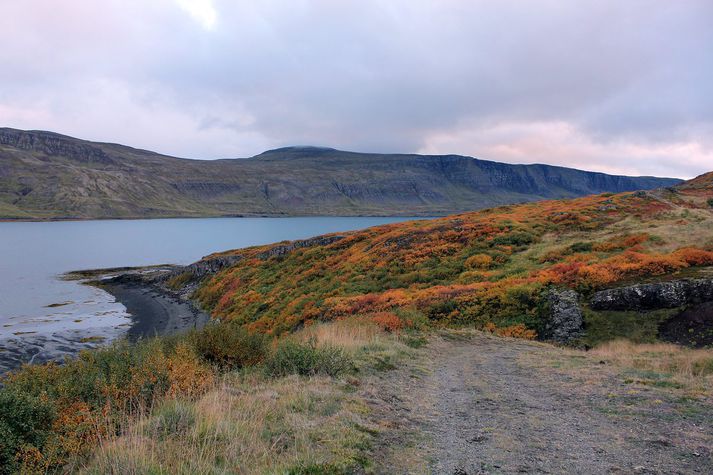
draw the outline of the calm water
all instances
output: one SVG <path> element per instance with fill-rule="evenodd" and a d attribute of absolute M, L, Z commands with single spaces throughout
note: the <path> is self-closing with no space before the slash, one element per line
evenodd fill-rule
<path fill-rule="evenodd" d="M 171 263 L 185 265 L 213 252 L 292 239 L 305 238 L 325 233 L 359 229 L 386 223 L 407 220 L 403 218 L 308 217 L 304 218 L 245 218 L 199 219 L 135 220 L 29 223 L 0 223 L 0 338 L 63 332 L 84 332 L 96 328 L 115 327 L 128 324 L 125 308 L 103 291 L 74 282 L 62 281 L 57 277 L 72 270 Z"/>

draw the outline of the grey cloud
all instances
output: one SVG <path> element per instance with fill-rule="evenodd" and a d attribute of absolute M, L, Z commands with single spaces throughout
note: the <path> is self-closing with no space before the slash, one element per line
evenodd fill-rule
<path fill-rule="evenodd" d="M 91 139 L 119 141 L 172 154 L 202 158 L 253 155 L 264 148 L 292 144 L 317 144 L 367 151 L 462 153 L 495 160 L 541 162 L 631 173 L 689 176 L 713 168 L 708 132 L 713 121 L 713 57 L 706 46 L 713 44 L 713 9 L 707 0 L 679 2 L 620 1 L 405 1 L 213 1 L 217 22 L 208 30 L 173 1 L 11 0 L 0 20 L 0 38 L 6 46 L 0 54 L 0 123 L 27 128 L 47 128 Z M 623 167 L 621 153 L 632 153 Z M 535 146 L 535 137 L 549 146 Z"/>

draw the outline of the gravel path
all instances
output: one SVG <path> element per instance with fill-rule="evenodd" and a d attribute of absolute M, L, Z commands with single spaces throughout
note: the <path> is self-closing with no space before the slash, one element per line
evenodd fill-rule
<path fill-rule="evenodd" d="M 438 340 L 429 345 L 420 369 L 404 368 L 383 376 L 374 386 L 372 403 L 376 417 L 381 417 L 386 443 L 377 449 L 377 465 L 380 473 L 476 474 L 481 473 L 569 473 L 585 474 L 616 473 L 712 473 L 713 422 L 709 404 L 687 401 L 673 391 L 632 384 L 621 377 L 621 370 L 547 345 L 480 335 L 465 340 Z"/>

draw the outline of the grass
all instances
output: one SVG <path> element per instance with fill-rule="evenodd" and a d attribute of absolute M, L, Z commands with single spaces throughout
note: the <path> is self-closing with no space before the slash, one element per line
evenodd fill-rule
<path fill-rule="evenodd" d="M 121 436 L 104 440 L 83 472 L 90 474 L 117 473 L 189 474 L 196 473 L 232 473 L 251 474 L 274 473 L 345 473 L 369 464 L 363 453 L 369 446 L 370 435 L 358 428 L 367 423 L 362 419 L 366 409 L 356 396 L 344 393 L 330 377 L 301 378 L 296 376 L 272 379 L 253 374 L 246 376 L 239 375 L 226 378 L 221 385 L 194 402 L 170 401 L 133 425 Z M 329 466 L 331 471 L 315 471 Z"/>
<path fill-rule="evenodd" d="M 303 341 L 315 339 L 318 345 L 327 345 L 339 347 L 348 352 L 353 353 L 363 347 L 372 344 L 385 340 L 391 340 L 391 338 L 387 335 L 374 324 L 366 321 L 362 321 L 355 319 L 342 319 L 329 324 L 316 325 L 308 326 L 295 336 Z"/>
<path fill-rule="evenodd" d="M 617 340 L 602 344 L 590 352 L 593 357 L 633 370 L 632 379 L 659 387 L 668 387 L 689 389 L 697 392 L 710 394 L 713 387 L 713 349 L 691 349 L 665 343 L 638 344 L 625 340 Z"/>
<path fill-rule="evenodd" d="M 195 399 L 167 398 L 126 426 L 120 434 L 103 438 L 81 471 L 86 474 L 117 473 L 186 474 L 192 473 L 291 474 L 343 474 L 370 470 L 369 450 L 379 430 L 370 424 L 368 407 L 356 390 L 365 374 L 397 367 L 412 351 L 401 334 L 386 333 L 369 321 L 352 319 L 310 326 L 283 340 L 260 365 L 225 373 L 208 392 Z M 288 358 L 299 360 L 292 365 Z"/>
<path fill-rule="evenodd" d="M 586 347 L 592 348 L 605 342 L 620 339 L 627 339 L 635 343 L 656 343 L 658 336 L 658 329 L 661 323 L 680 311 L 680 309 L 665 309 L 645 312 L 629 311 L 594 311 L 585 307 L 583 313 L 586 333 L 579 343 Z"/>
<path fill-rule="evenodd" d="M 353 319 L 313 325 L 278 340 L 250 332 L 235 323 L 219 323 L 185 334 L 145 340 L 132 344 L 124 340 L 93 351 L 86 351 L 62 364 L 28 365 L 2 379 L 0 417 L 0 473 L 58 473 L 86 465 L 90 473 L 202 473 L 226 470 L 252 473 L 237 463 L 245 458 L 254 467 L 278 467 L 284 473 L 313 473 L 321 463 L 333 470 L 367 464 L 366 452 L 371 433 L 351 428 L 351 420 L 364 427 L 358 416 L 365 410 L 356 397 L 360 376 L 396 368 L 413 351 L 402 339 L 400 332 L 387 332 L 369 319 Z M 287 453 L 283 459 L 261 461 L 239 451 L 254 452 L 250 445 L 229 445 L 242 437 L 246 441 L 256 437 L 263 453 Z M 228 418 L 235 407 L 235 418 L 210 422 L 211 402 L 222 398 L 236 403 L 222 410 Z M 254 414 L 254 426 L 244 429 L 246 422 L 239 419 Z M 216 454 L 203 454 L 216 443 Z M 301 427 L 310 424 L 317 419 L 319 427 Z M 166 461 L 163 454 L 174 454 Z M 305 419 L 295 425 L 295 418 Z"/>
<path fill-rule="evenodd" d="M 284 376 L 292 374 L 296 374 L 304 376 L 325 375 L 336 377 L 348 372 L 353 366 L 352 360 L 341 347 L 330 345 L 318 345 L 316 338 L 303 342 L 288 338 L 278 344 L 275 350 L 264 363 L 265 372 L 271 376 Z"/>

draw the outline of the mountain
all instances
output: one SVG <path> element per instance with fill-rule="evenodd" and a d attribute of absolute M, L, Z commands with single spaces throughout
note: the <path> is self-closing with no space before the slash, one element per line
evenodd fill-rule
<path fill-rule="evenodd" d="M 89 142 L 45 131 L 27 131 L 5 128 L 0 130 L 0 219 L 137 218 L 252 215 L 441 215 L 510 203 L 663 187 L 677 184 L 679 180 L 665 178 L 616 176 L 545 165 L 510 165 L 455 155 L 371 154 L 348 152 L 318 147 L 290 147 L 267 151 L 249 159 L 193 160 L 177 158 L 116 144 Z"/>

